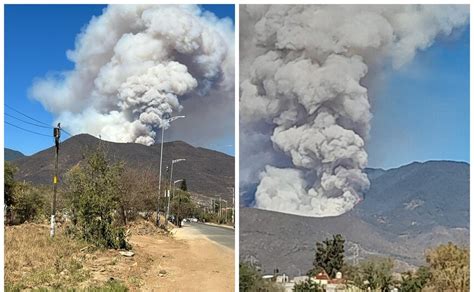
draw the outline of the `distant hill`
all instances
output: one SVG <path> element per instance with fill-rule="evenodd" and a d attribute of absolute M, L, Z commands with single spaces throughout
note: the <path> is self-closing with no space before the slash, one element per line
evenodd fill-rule
<path fill-rule="evenodd" d="M 186 179 L 188 190 L 207 197 L 215 197 L 220 196 L 231 201 L 232 196 L 228 188 L 234 186 L 234 157 L 215 151 L 190 145 L 182 141 L 164 142 L 163 159 L 163 174 L 172 159 L 183 158 L 187 160 L 175 165 L 173 174 L 176 179 Z M 84 159 L 84 155 L 88 150 L 97 148 L 98 143 L 102 143 L 110 158 L 116 161 L 120 160 L 124 161 L 126 166 L 138 170 L 147 169 L 154 172 L 158 177 L 160 157 L 160 145 L 147 146 L 134 143 L 117 143 L 102 141 L 90 135 L 82 134 L 70 138 L 61 143 L 59 162 L 61 177 L 70 169 Z M 19 169 L 16 175 L 16 179 L 29 181 L 35 184 L 50 184 L 54 168 L 54 146 L 27 157 L 23 157 L 13 162 Z"/>
<path fill-rule="evenodd" d="M 25 155 L 19 151 L 13 150 L 8 148 L 4 148 L 4 160 L 7 161 L 12 161 L 20 158 L 25 157 Z"/>
<path fill-rule="evenodd" d="M 340 232 L 346 239 L 346 259 L 351 263 L 372 256 L 389 256 L 395 259 L 398 271 L 424 263 L 424 251 L 428 248 L 451 241 L 460 244 L 469 245 L 469 164 L 449 161 L 431 161 L 423 163 L 414 163 L 391 170 L 371 169 L 365 170 L 371 181 L 371 188 L 364 196 L 364 200 L 348 213 L 336 217 L 316 218 L 297 216 L 250 208 L 240 208 L 240 259 L 257 261 L 267 273 L 276 268 L 293 276 L 306 272 L 313 264 L 315 243 Z"/>

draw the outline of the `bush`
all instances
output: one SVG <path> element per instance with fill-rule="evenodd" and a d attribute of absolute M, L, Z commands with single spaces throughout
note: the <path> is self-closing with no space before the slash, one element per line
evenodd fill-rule
<path fill-rule="evenodd" d="M 14 189 L 14 203 L 12 207 L 13 218 L 13 222 L 19 224 L 23 223 L 26 221 L 36 221 L 45 220 L 48 216 L 48 204 L 47 199 L 44 194 L 41 190 L 30 185 L 26 183 L 16 183 Z"/>
<path fill-rule="evenodd" d="M 294 285 L 293 291 L 298 292 L 324 292 L 325 290 L 318 284 L 314 282 L 310 279 L 307 280 L 302 282 Z"/>
<path fill-rule="evenodd" d="M 123 171 L 123 167 L 121 163 L 111 164 L 107 159 L 104 150 L 100 148 L 86 156 L 85 164 L 73 168 L 67 175 L 65 185 L 66 189 L 65 194 L 69 202 L 71 211 L 71 219 L 74 227 L 69 230 L 82 239 L 95 245 L 100 247 L 113 248 L 129 248 L 128 242 L 126 242 L 124 228 L 119 225 L 115 217 L 120 201 L 120 182 Z"/>
<path fill-rule="evenodd" d="M 261 292 L 284 291 L 283 287 L 273 282 L 262 279 L 262 276 L 259 271 L 257 271 L 256 267 L 248 263 L 240 263 L 239 266 L 239 292 Z"/>
<path fill-rule="evenodd" d="M 8 209 L 9 208 L 14 204 L 14 193 L 13 195 L 15 185 L 14 176 L 16 169 L 13 165 L 7 162 L 4 162 L 4 203 Z"/>
<path fill-rule="evenodd" d="M 393 267 L 394 265 L 392 259 L 388 258 L 378 258 L 377 257 L 364 261 L 358 266 L 354 267 L 354 269 L 351 273 L 354 284 L 360 288 L 367 289 L 369 288 L 373 291 L 390 291 L 390 288 L 394 286 L 393 271 Z"/>
<path fill-rule="evenodd" d="M 181 224 L 182 219 L 193 216 L 196 212 L 196 207 L 192 201 L 189 193 L 181 190 L 182 189 L 175 189 L 170 206 L 170 214 L 174 214 L 176 216 L 178 224 Z"/>
<path fill-rule="evenodd" d="M 432 286 L 441 291 L 469 291 L 469 252 L 468 248 L 458 246 L 452 243 L 447 244 L 438 246 L 438 247 L 427 252 L 426 260 L 429 266 L 429 272 L 431 275 L 429 283 Z"/>

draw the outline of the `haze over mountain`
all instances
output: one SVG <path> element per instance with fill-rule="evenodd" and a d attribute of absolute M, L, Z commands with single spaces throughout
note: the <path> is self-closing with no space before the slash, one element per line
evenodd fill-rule
<path fill-rule="evenodd" d="M 346 240 L 346 260 L 353 263 L 371 256 L 387 256 L 395 258 L 398 270 L 404 270 L 425 263 L 424 252 L 428 248 L 451 241 L 458 244 L 469 245 L 469 164 L 461 162 L 441 161 L 430 161 L 423 163 L 416 162 L 397 168 L 388 170 L 370 169 L 365 170 L 371 181 L 371 187 L 364 195 L 364 199 L 351 211 L 340 216 L 319 218 L 302 217 L 250 208 L 240 208 L 240 259 L 258 261 L 266 273 L 271 273 L 274 268 L 291 275 L 305 274 L 313 264 L 315 243 L 340 232 Z"/>
<path fill-rule="evenodd" d="M 232 195 L 229 188 L 234 186 L 234 157 L 212 150 L 193 146 L 181 141 L 164 142 L 162 175 L 165 175 L 166 167 L 174 159 L 183 158 L 187 160 L 174 165 L 173 177 L 177 179 L 186 179 L 188 190 L 194 193 L 209 197 L 221 196 L 225 199 L 232 201 Z M 134 143 L 115 143 L 101 140 L 86 134 L 81 134 L 70 138 L 61 143 L 59 159 L 60 179 L 70 169 L 84 159 L 84 154 L 95 149 L 100 142 L 107 151 L 109 157 L 115 161 L 121 160 L 125 162 L 125 166 L 138 170 L 150 170 L 158 176 L 160 157 L 160 143 L 150 146 Z M 50 184 L 54 168 L 54 146 L 33 155 L 21 158 L 13 162 L 18 168 L 15 179 L 24 180 L 37 184 Z"/>

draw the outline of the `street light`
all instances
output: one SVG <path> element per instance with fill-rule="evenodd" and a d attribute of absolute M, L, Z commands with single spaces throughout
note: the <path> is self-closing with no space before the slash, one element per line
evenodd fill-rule
<path fill-rule="evenodd" d="M 173 117 L 168 113 L 164 113 L 162 117 L 161 130 L 162 134 L 161 141 L 160 160 L 159 175 L 159 190 L 158 194 L 157 215 L 157 225 L 158 227 L 160 222 L 159 209 L 159 201 L 161 194 L 161 185 L 162 167 L 163 147 L 164 133 L 165 129 L 164 125 L 166 124 L 170 124 L 171 122 L 176 120 L 180 118 L 185 118 L 185 116 L 177 116 Z"/>
<path fill-rule="evenodd" d="M 181 199 L 179 199 L 178 202 L 178 208 L 176 216 L 176 222 L 178 227 L 182 227 L 180 225 L 179 219 L 180 207 L 180 203 Z M 184 180 L 182 179 L 178 180 L 177 180 L 173 182 L 173 190 L 172 194 L 174 197 L 174 193 L 175 185 L 176 183 L 181 182 Z"/>
<path fill-rule="evenodd" d="M 181 162 L 187 160 L 185 159 L 173 159 L 171 163 L 170 184 L 173 180 L 173 165 L 176 163 Z M 168 219 L 167 219 L 169 215 L 170 201 L 170 196 L 171 198 L 170 194 L 168 197 L 166 213 L 165 222 L 165 226 L 167 226 Z M 174 194 L 174 184 L 173 186 L 173 196 Z"/>

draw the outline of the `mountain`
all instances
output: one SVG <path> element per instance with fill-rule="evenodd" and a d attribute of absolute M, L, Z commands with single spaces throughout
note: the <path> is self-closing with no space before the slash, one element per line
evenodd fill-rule
<path fill-rule="evenodd" d="M 364 195 L 364 199 L 351 211 L 340 216 L 320 218 L 304 217 L 250 208 L 240 208 L 240 252 L 241 260 L 257 261 L 266 273 L 270 273 L 276 268 L 292 276 L 306 273 L 312 265 L 315 243 L 338 233 L 342 234 L 346 240 L 346 260 L 351 263 L 373 256 L 388 256 L 395 259 L 397 271 L 402 271 L 425 263 L 424 254 L 426 249 L 451 241 L 458 244 L 469 245 L 469 164 L 460 162 L 442 161 L 430 161 L 423 163 L 416 162 L 394 169 L 387 170 L 377 169 L 365 169 L 371 181 L 371 187 Z"/>
<path fill-rule="evenodd" d="M 26 156 L 22 153 L 18 151 L 12 149 L 6 148 L 4 148 L 4 160 L 6 161 L 10 161 L 15 160 L 21 158 Z"/>
<path fill-rule="evenodd" d="M 173 177 L 177 179 L 186 179 L 188 190 L 194 193 L 208 197 L 216 197 L 221 196 L 228 201 L 232 201 L 232 195 L 228 188 L 233 187 L 234 183 L 234 157 L 215 151 L 190 145 L 181 141 L 165 142 L 163 146 L 163 165 L 162 172 L 164 176 L 166 167 L 174 159 L 183 158 L 187 161 L 174 164 Z M 81 134 L 72 137 L 61 143 L 59 158 L 60 179 L 71 168 L 81 162 L 84 158 L 85 153 L 97 147 L 100 142 L 105 149 L 109 157 L 114 161 L 123 161 L 125 166 L 138 170 L 150 170 L 158 176 L 160 157 L 160 144 L 149 146 L 133 143 L 116 143 L 100 140 L 90 135 Z M 16 174 L 15 179 L 30 181 L 35 184 L 50 184 L 54 168 L 54 146 L 27 157 L 23 157 L 13 162 L 19 169 Z"/>

